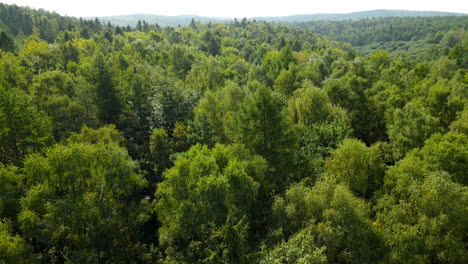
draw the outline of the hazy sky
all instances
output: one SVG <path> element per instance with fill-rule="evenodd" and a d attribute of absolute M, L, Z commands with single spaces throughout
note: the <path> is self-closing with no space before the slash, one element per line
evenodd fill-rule
<path fill-rule="evenodd" d="M 221 0 L 0 0 L 4 3 L 14 3 L 21 6 L 29 6 L 35 8 L 41 8 L 65 15 L 81 17 L 118 15 L 142 13 L 147 14 L 170 15 L 193 14 L 204 16 L 235 17 L 270 16 L 282 16 L 296 14 L 331 13 L 343 13 L 376 9 L 393 9 L 458 12 L 463 13 L 468 13 L 468 1 L 464 0 L 389 0 L 385 1 L 377 0 L 321 0 L 317 1 L 309 0 L 233 0 L 226 1 Z"/>

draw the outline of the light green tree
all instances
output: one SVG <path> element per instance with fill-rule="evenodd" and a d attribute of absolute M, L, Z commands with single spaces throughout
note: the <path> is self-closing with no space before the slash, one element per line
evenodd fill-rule
<path fill-rule="evenodd" d="M 36 109 L 31 103 L 29 96 L 24 92 L 16 88 L 6 88 L 0 85 L 0 161 L 6 163 L 12 163 L 19 164 L 26 155 L 30 153 L 34 153 L 39 151 L 53 142 L 50 119 L 45 113 Z"/>
<path fill-rule="evenodd" d="M 429 138 L 431 135 L 439 130 L 439 120 L 431 115 L 428 109 L 419 101 L 415 99 L 405 105 L 403 109 L 397 109 L 393 115 L 393 122 L 388 125 L 388 135 L 393 147 L 394 159 L 397 160 L 401 158 L 409 151 L 414 148 L 422 146 L 425 140 Z"/>
<path fill-rule="evenodd" d="M 254 216 L 254 207 L 260 183 L 264 183 L 267 166 L 265 160 L 258 156 L 251 155 L 242 145 L 232 145 L 226 146 L 217 144 L 213 149 L 199 145 L 193 146 L 186 154 L 181 156 L 175 161 L 175 165 L 163 174 L 164 180 L 157 186 L 155 207 L 162 226 L 159 230 L 159 240 L 162 247 L 166 249 L 167 258 L 184 263 L 202 262 L 207 263 L 246 263 L 246 255 L 249 250 L 248 243 L 250 232 L 249 228 Z M 182 255 L 177 256 L 174 252 L 178 252 Z"/>
<path fill-rule="evenodd" d="M 364 201 L 356 197 L 343 185 L 338 185 L 327 179 L 322 179 L 312 188 L 299 184 L 290 188 L 283 197 L 276 198 L 273 207 L 273 219 L 269 221 L 279 228 L 274 229 L 270 237 L 271 241 L 277 240 L 286 241 L 288 247 L 296 245 L 293 249 L 284 251 L 291 253 L 291 257 L 299 259 L 309 256 L 315 261 L 320 260 L 320 255 L 324 254 L 328 263 L 363 263 L 376 262 L 384 258 L 385 252 L 383 244 L 369 218 L 370 210 Z M 269 254 L 274 254 L 286 245 L 282 242 Z M 296 255 L 298 250 L 305 250 L 304 255 Z M 297 240 L 303 237 L 311 240 Z"/>
<path fill-rule="evenodd" d="M 45 156 L 32 155 L 24 162 L 24 181 L 28 191 L 20 201 L 21 211 L 18 217 L 20 230 L 28 240 L 41 247 L 44 261 L 50 261 L 56 257 L 76 263 L 121 262 L 137 259 L 139 248 L 138 240 L 142 235 L 140 226 L 148 220 L 148 203 L 140 200 L 138 194 L 146 185 L 146 181 L 136 171 L 136 165 L 129 157 L 126 151 L 114 142 L 104 143 L 105 139 L 91 143 L 92 139 L 84 135 L 74 137 L 65 145 L 57 145 L 48 151 Z"/>
<path fill-rule="evenodd" d="M 374 192 L 381 187 L 385 171 L 385 167 L 382 160 L 380 151 L 377 145 L 368 147 L 360 141 L 355 139 L 345 139 L 325 162 L 325 172 L 328 176 L 349 187 L 352 192 L 356 195 L 365 198 L 370 198 Z"/>
<path fill-rule="evenodd" d="M 20 236 L 13 233 L 12 227 L 9 221 L 4 219 L 0 219 L 0 262 L 8 264 L 10 263 L 25 264 L 34 263 L 38 263 L 37 258 L 33 253 L 33 248 Z"/>

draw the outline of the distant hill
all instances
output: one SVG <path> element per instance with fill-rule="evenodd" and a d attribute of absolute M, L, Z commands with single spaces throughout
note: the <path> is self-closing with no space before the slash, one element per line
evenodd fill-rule
<path fill-rule="evenodd" d="M 97 18 L 106 23 L 109 22 L 114 25 L 125 26 L 129 25 L 135 27 L 140 19 L 142 22 L 143 20 L 150 24 L 157 24 L 161 26 L 176 26 L 180 25 L 182 26 L 189 25 L 192 19 L 198 22 L 203 23 L 213 22 L 230 21 L 234 19 L 232 18 L 209 17 L 205 17 L 194 15 L 165 16 L 160 15 L 142 14 L 134 14 L 130 15 L 113 16 L 101 17 Z"/>
<path fill-rule="evenodd" d="M 365 11 L 341 14 L 339 13 L 331 13 L 295 15 L 278 17 L 256 17 L 251 19 L 261 20 L 271 22 L 302 22 L 313 21 L 326 20 L 333 21 L 352 20 L 372 18 L 393 17 L 422 17 L 445 16 L 465 16 L 468 14 L 448 12 L 428 11 L 418 11 L 396 10 L 371 10 L 369 11 Z"/>
<path fill-rule="evenodd" d="M 329 21 L 311 21 L 294 23 L 294 25 L 331 38 L 338 41 L 351 43 L 354 46 L 363 46 L 371 43 L 395 41 L 410 41 L 425 40 L 431 43 L 435 44 L 441 41 L 443 34 L 451 29 L 459 29 L 468 30 L 468 16 L 433 16 L 429 17 L 384 17 L 353 20 Z M 464 33 L 461 31 L 456 34 L 460 38 L 464 38 Z"/>
<path fill-rule="evenodd" d="M 371 10 L 369 11 L 365 11 L 342 14 L 337 13 L 321 14 L 310 14 L 270 17 L 252 17 L 247 19 L 251 20 L 255 20 L 273 22 L 287 22 L 294 23 L 312 21 L 328 20 L 333 21 L 351 20 L 371 18 L 394 17 L 422 17 L 445 16 L 465 16 L 468 14 L 447 12 L 427 11 L 386 10 Z M 202 23 L 226 21 L 231 21 L 235 18 L 221 17 L 205 17 L 194 15 L 166 16 L 145 14 L 133 14 L 130 15 L 98 17 L 101 21 L 109 22 L 115 25 L 126 26 L 136 26 L 138 20 L 144 20 L 152 25 L 156 23 L 162 26 L 182 26 L 190 24 L 192 18 L 196 21 Z"/>

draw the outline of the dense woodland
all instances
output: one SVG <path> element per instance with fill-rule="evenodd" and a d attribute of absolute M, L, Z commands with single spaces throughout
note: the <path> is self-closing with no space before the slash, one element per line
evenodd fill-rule
<path fill-rule="evenodd" d="M 249 17 L 248 20 L 257 21 L 288 23 L 299 23 L 316 21 L 328 23 L 332 21 L 355 20 L 366 20 L 385 17 L 428 17 L 453 16 L 462 16 L 466 15 L 462 13 L 444 12 L 424 11 L 390 10 L 381 9 L 379 10 L 373 10 L 348 13 L 325 13 L 283 16 L 265 17 Z M 152 24 L 158 24 L 161 26 L 185 26 L 190 24 L 192 19 L 202 23 L 215 22 L 225 22 L 233 20 L 233 18 L 225 17 L 209 17 L 194 15 L 185 15 L 169 16 L 146 14 L 129 14 L 131 15 L 108 16 L 98 17 L 101 21 L 109 22 L 114 25 L 125 26 L 136 26 L 139 20 L 144 20 Z"/>
<path fill-rule="evenodd" d="M 45 11 L 0 4 L 0 263 L 427 263 L 468 263 L 468 38 L 466 17 L 446 18 L 446 27 L 429 18 L 416 18 L 413 26 L 432 25 L 417 39 L 426 40 L 433 34 L 435 44 L 442 47 L 431 59 L 406 57 L 380 49 L 362 57 L 351 46 L 317 34 L 311 28 L 242 20 L 225 23 L 192 24 L 182 27 L 161 27 L 142 22 L 135 27 L 118 27 L 95 20 L 74 19 Z M 395 26 L 389 41 L 407 40 L 392 36 L 407 36 L 406 26 Z M 368 43 L 367 32 L 356 27 L 361 42 Z M 378 25 L 394 24 L 394 19 L 379 19 Z M 413 19 L 407 18 L 401 23 L 413 25 Z"/>
<path fill-rule="evenodd" d="M 402 57 L 410 59 L 414 62 L 419 62 L 435 60 L 445 55 L 464 38 L 466 28 L 468 24 L 468 16 L 460 17 L 455 17 L 392 17 L 369 19 L 342 21 L 312 21 L 305 23 L 301 23 L 295 24 L 301 27 L 329 37 L 335 40 L 350 43 L 356 50 L 359 55 L 369 55 L 379 50 L 384 50 L 392 52 L 391 57 Z"/>

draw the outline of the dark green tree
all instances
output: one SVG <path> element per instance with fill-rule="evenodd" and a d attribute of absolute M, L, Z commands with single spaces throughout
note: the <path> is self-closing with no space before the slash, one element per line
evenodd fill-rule
<path fill-rule="evenodd" d="M 14 52 L 15 49 L 13 40 L 8 34 L 3 31 L 1 31 L 0 34 L 0 49 L 1 49 L 6 52 Z"/>
<path fill-rule="evenodd" d="M 108 65 L 103 54 L 98 54 L 93 61 L 92 68 L 91 79 L 94 85 L 95 85 L 96 99 L 95 103 L 98 107 L 98 116 L 101 122 L 105 124 L 115 124 L 119 121 L 122 110 L 122 104 L 120 99 L 118 90 L 115 87 L 111 73 Z"/>
<path fill-rule="evenodd" d="M 279 96 L 267 88 L 261 87 L 250 96 L 245 101 L 241 106 L 237 116 L 237 129 L 236 140 L 243 143 L 255 153 L 264 157 L 268 162 L 272 171 L 273 178 L 271 180 L 275 187 L 275 191 L 281 191 L 285 189 L 289 183 L 293 181 L 290 177 L 291 172 L 295 171 L 296 155 L 298 139 L 296 132 L 286 118 L 282 108 L 283 104 Z"/>

